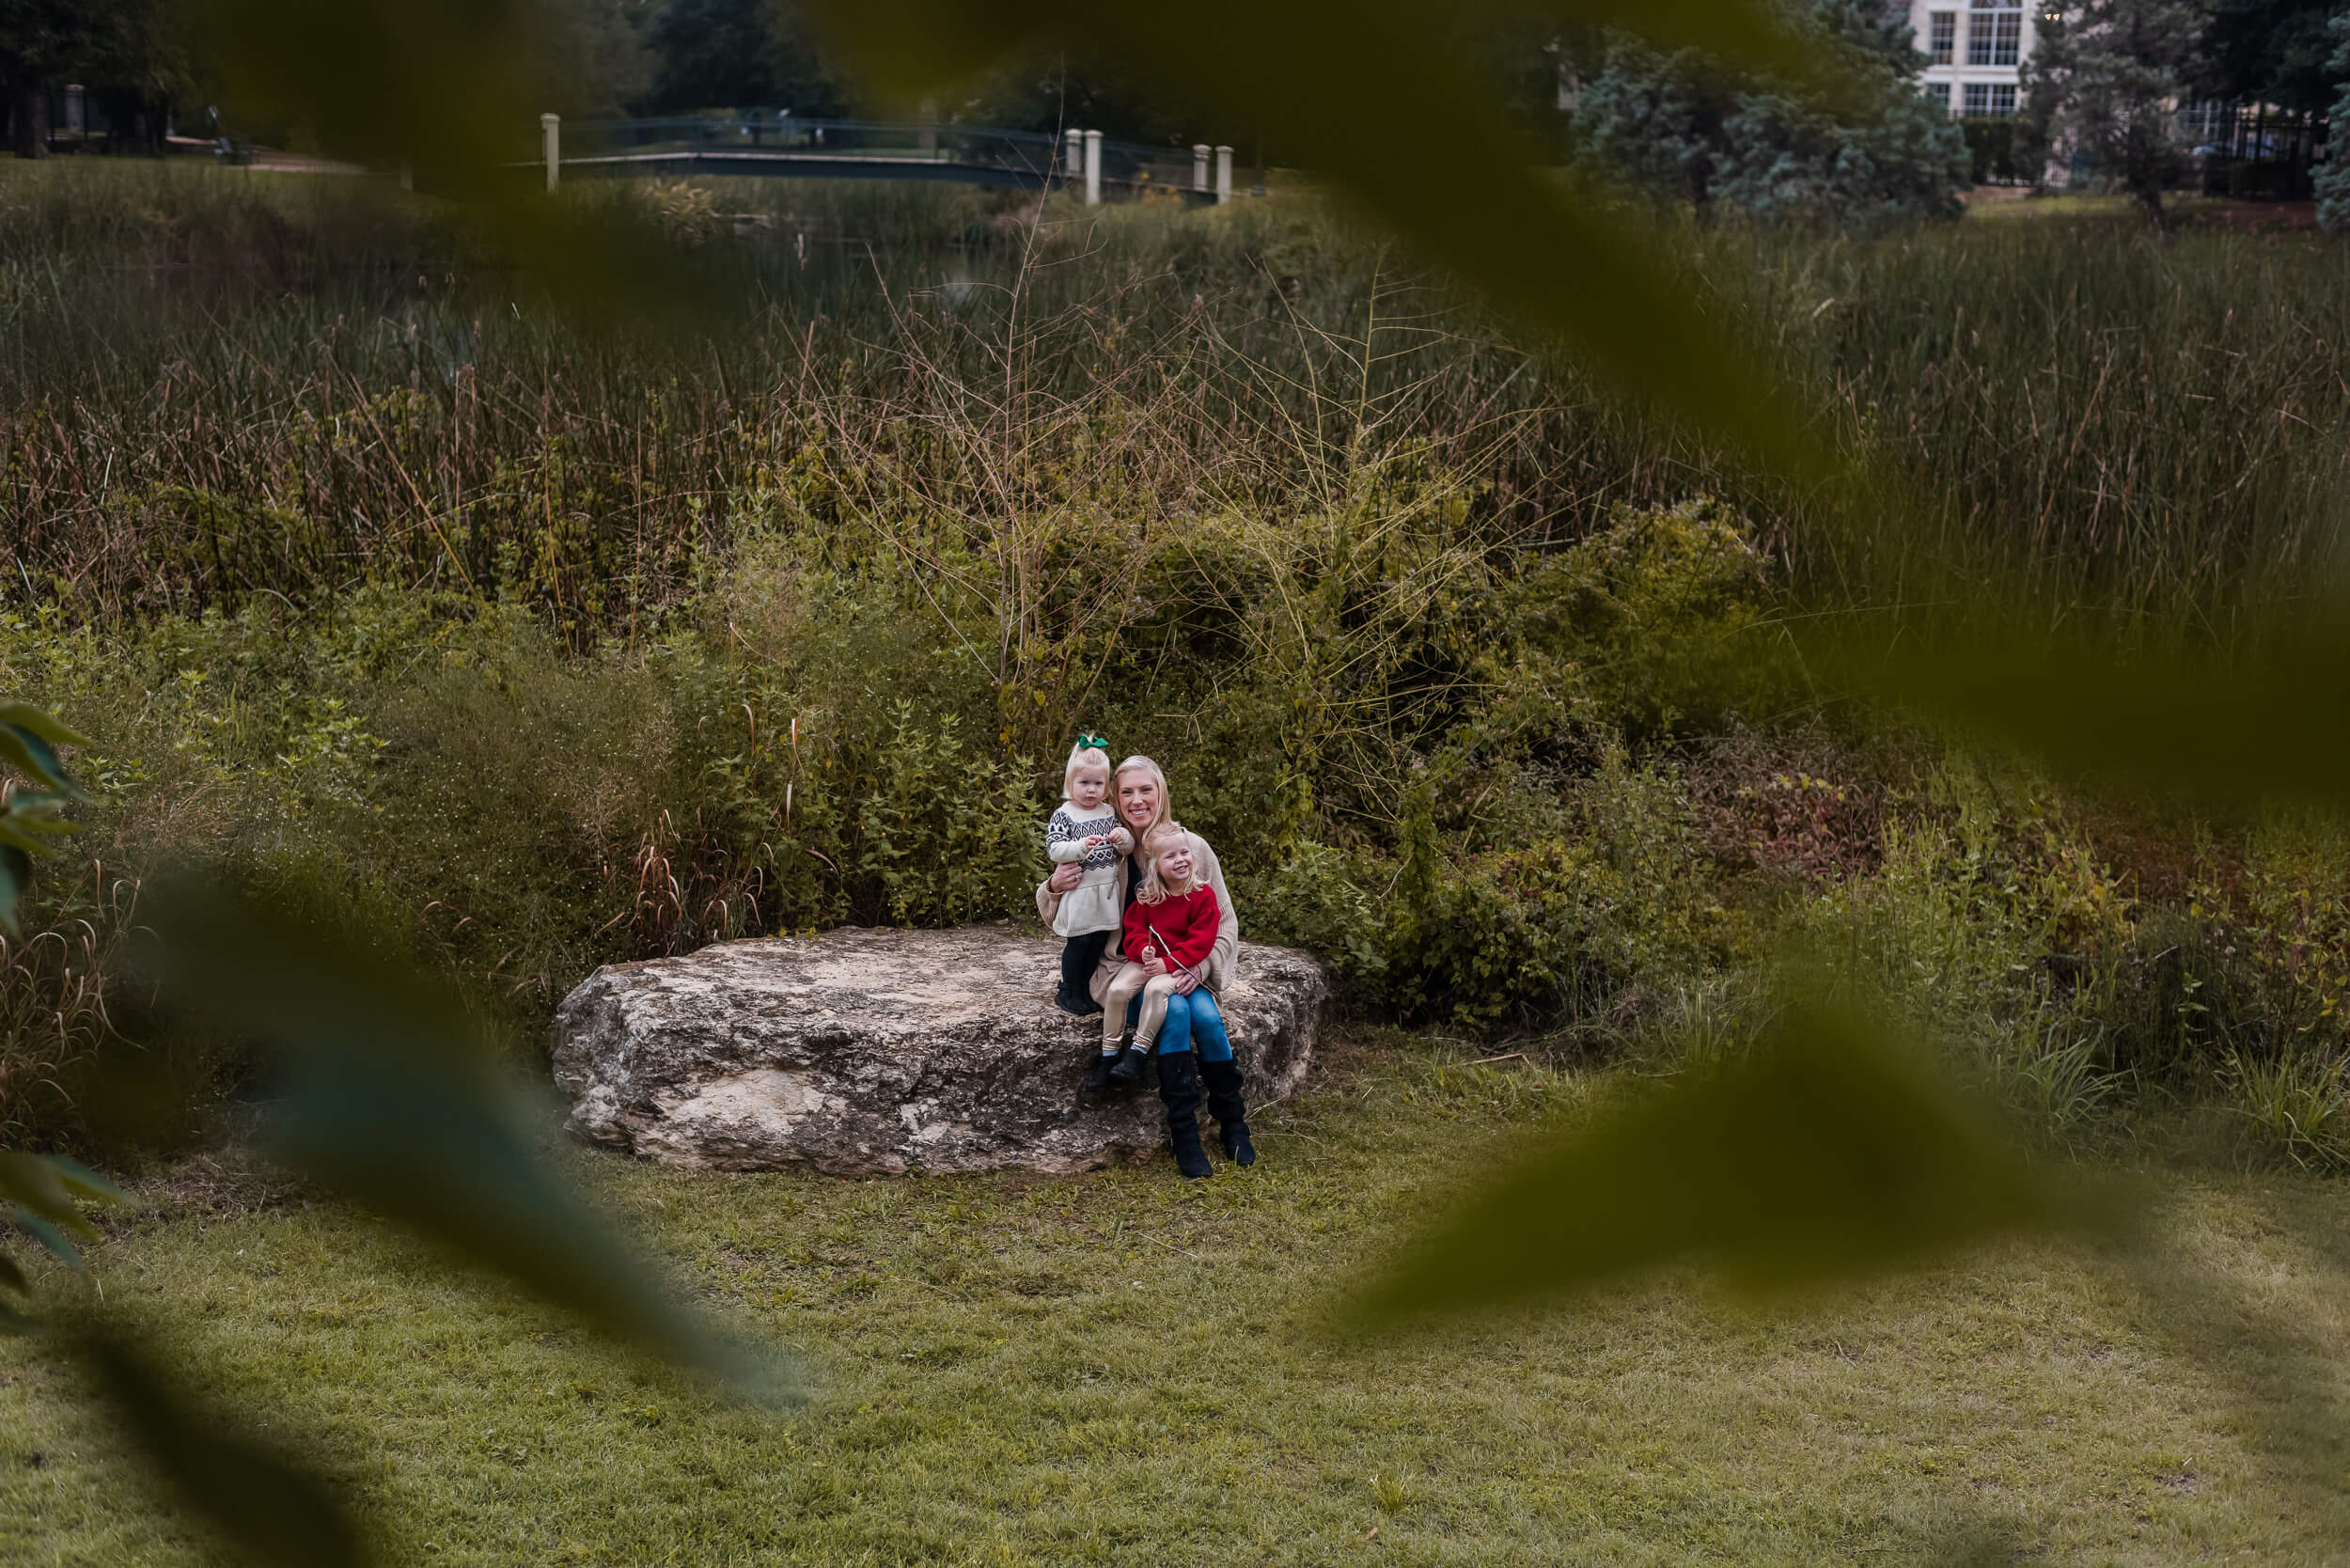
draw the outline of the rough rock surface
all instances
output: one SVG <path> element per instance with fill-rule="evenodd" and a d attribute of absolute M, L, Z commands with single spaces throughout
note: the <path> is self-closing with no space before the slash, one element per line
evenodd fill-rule
<path fill-rule="evenodd" d="M 757 1170 L 804 1163 L 838 1175 L 1021 1168 L 1067 1173 L 1164 1149 L 1164 1114 L 1149 1080 L 1111 1100 L 1084 1100 L 1078 1090 L 1100 1039 L 1100 1019 L 1075 1020 L 1052 1005 L 1060 944 L 995 926 L 935 932 L 840 929 L 815 937 L 746 940 L 715 946 L 683 957 L 601 967 L 564 1000 L 555 1024 L 554 1079 L 573 1105 L 570 1124 L 587 1138 L 680 1167 Z M 1307 1071 L 1327 980 L 1317 962 L 1295 950 L 1243 943 L 1236 981 L 1219 998 L 1254 1106 L 1292 1091 Z"/>

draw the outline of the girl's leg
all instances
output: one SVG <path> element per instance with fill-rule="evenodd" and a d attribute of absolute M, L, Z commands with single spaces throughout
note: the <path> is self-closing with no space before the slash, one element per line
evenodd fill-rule
<path fill-rule="evenodd" d="M 1114 1057 L 1118 1054 L 1122 1033 L 1132 1024 L 1131 1009 L 1139 999 L 1140 993 L 1149 976 L 1139 964 L 1127 963 L 1111 980 L 1104 997 L 1102 1055 Z"/>
<path fill-rule="evenodd" d="M 1055 999 L 1057 1007 L 1079 1016 L 1089 1015 L 1100 1010 L 1087 990 L 1112 932 L 1104 931 L 1081 934 L 1067 939 L 1062 956 L 1060 983 Z"/>
<path fill-rule="evenodd" d="M 1164 1039 L 1179 1042 L 1188 1040 L 1188 1015 L 1181 1010 L 1183 999 L 1175 996 L 1173 979 L 1162 976 L 1150 978 L 1143 988 L 1139 1019 L 1131 1048 L 1146 1056 L 1151 1054 L 1154 1042 Z"/>
<path fill-rule="evenodd" d="M 1107 1020 L 1120 1017 L 1134 1020 L 1134 1040 L 1108 1072 L 1108 1081 L 1126 1086 L 1139 1080 L 1151 1049 L 1151 1042 L 1161 1027 L 1165 1011 L 1163 980 L 1148 976 L 1139 964 L 1129 964 L 1114 983 L 1114 991 L 1127 983 L 1129 971 L 1134 976 L 1133 990 L 1124 994 L 1131 1001 L 1114 994 L 1105 1015 L 1105 1043 L 1109 1042 Z"/>

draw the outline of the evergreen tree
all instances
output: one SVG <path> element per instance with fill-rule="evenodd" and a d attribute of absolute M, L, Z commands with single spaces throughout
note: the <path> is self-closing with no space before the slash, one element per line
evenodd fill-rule
<path fill-rule="evenodd" d="M 807 25 L 802 7 L 793 0 L 664 0 L 646 30 L 646 41 L 653 59 L 652 81 L 641 105 L 649 113 L 671 113 L 708 108 L 777 108 L 810 117 L 837 117 L 848 111 L 854 96 Z"/>
<path fill-rule="evenodd" d="M 1915 85 L 1923 62 L 1915 51 L 1905 12 L 1870 0 L 1812 0 L 1810 9 L 1821 48 L 1831 53 L 1848 89 L 1836 101 L 1778 82 L 1731 75 L 1718 62 L 1690 50 L 1662 55 L 1625 34 L 1609 34 L 1599 43 L 1595 68 L 1578 83 L 1567 130 L 1574 151 L 1613 176 L 1705 212 L 1731 210 L 1761 217 L 1831 220 L 1866 227 L 1956 213 L 1968 159 L 1961 131 Z"/>
<path fill-rule="evenodd" d="M 2339 0 L 2217 0 L 2207 17 L 2190 83 L 2196 96 L 2236 103 L 2262 102 L 2297 113 L 2326 115 L 2341 75 L 2333 60 L 2338 43 L 2329 26 Z"/>
<path fill-rule="evenodd" d="M 2329 117 L 2332 131 L 2328 157 L 2316 167 L 2315 180 L 2318 223 L 2330 233 L 2350 235 L 2350 8 L 2333 17 L 2330 27 L 2334 49 L 2329 60 L 2330 72 L 2337 85 Z"/>
<path fill-rule="evenodd" d="M 2085 155 L 2097 177 L 2137 197 L 2158 226 L 2163 220 L 2162 195 L 2185 166 L 2174 131 L 2175 105 L 2188 93 L 2209 14 L 2192 0 L 2084 0 L 2044 12 L 2028 75 L 2028 95 L 2048 125 L 2051 144 L 2059 155 L 2073 149 Z"/>

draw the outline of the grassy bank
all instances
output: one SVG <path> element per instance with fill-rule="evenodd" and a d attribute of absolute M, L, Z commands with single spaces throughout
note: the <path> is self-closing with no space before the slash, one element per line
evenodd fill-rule
<path fill-rule="evenodd" d="M 419 1248 L 340 1212 L 186 1169 L 156 1185 L 93 1259 L 110 1306 L 155 1323 L 196 1384 L 215 1398 L 257 1400 L 273 1434 L 313 1443 L 409 1561 L 787 1563 L 1729 1561 L 2311 1562 L 2331 1560 L 2344 1530 L 2341 1192 L 2305 1178 L 2166 1178 L 2143 1253 L 2009 1247 L 1810 1310 L 1749 1317 L 1684 1280 L 1618 1292 L 1562 1313 L 1505 1315 L 1436 1339 L 1368 1343 L 1326 1333 L 1330 1296 L 1395 1223 L 1472 1169 L 1490 1139 L 1579 1112 L 1604 1081 L 1341 1045 L 1308 1097 L 1264 1116 L 1263 1164 L 1180 1188 L 1148 1168 L 1064 1182 L 1005 1177 L 855 1184 L 796 1176 L 677 1175 L 584 1154 L 577 1166 L 696 1290 L 807 1357 L 819 1395 L 804 1413 L 774 1419 L 732 1408 L 625 1362 L 528 1306 L 454 1282 Z M 37 1356 L 0 1345 L 0 1544 L 28 1566 L 215 1561 L 172 1504 L 147 1493 Z"/>
<path fill-rule="evenodd" d="M 518 281 L 503 252 L 431 204 L 363 202 L 353 184 L 206 169 L 40 166 L 0 169 L 0 432 L 17 585 L 95 615 L 230 605 L 263 588 L 303 600 L 368 578 L 521 593 L 587 639 L 691 592 L 695 561 L 811 480 L 862 477 L 838 504 L 854 511 L 946 510 L 983 536 L 1026 509 L 1092 511 L 1176 513 L 1246 501 L 1276 510 L 1326 506 L 1401 454 L 1474 483 L 1473 508 L 1557 540 L 1589 530 L 1619 504 L 1648 508 L 1713 494 L 1750 515 L 1793 582 L 1844 600 L 1896 600 L 1926 561 L 1989 557 L 2018 563 L 2059 604 L 2093 592 L 2142 612 L 2141 634 L 2222 635 L 2248 586 L 2297 592 L 2342 521 L 2344 254 L 2316 236 L 2153 235 L 2107 223 L 1955 224 L 1877 241 L 1692 233 L 1690 286 L 1752 322 L 1840 447 L 1916 479 L 1937 517 L 1888 541 L 1819 527 L 1813 508 L 1605 395 L 1564 360 L 1512 337 L 1306 197 L 1213 211 L 1048 209 L 1032 231 L 1021 208 L 969 193 L 742 182 L 578 197 L 684 258 L 668 283 L 612 310 L 566 311 Z"/>

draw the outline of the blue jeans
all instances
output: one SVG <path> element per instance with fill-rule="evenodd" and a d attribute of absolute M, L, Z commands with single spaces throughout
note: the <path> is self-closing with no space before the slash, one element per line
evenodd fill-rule
<path fill-rule="evenodd" d="M 1218 1006 L 1212 993 L 1202 986 L 1186 995 L 1170 995 L 1167 999 L 1167 1013 L 1156 1045 L 1160 1055 L 1194 1050 L 1203 1061 L 1230 1061 L 1234 1056 Z M 1139 997 L 1129 1005 L 1126 1023 L 1129 1029 L 1139 1024 Z"/>

